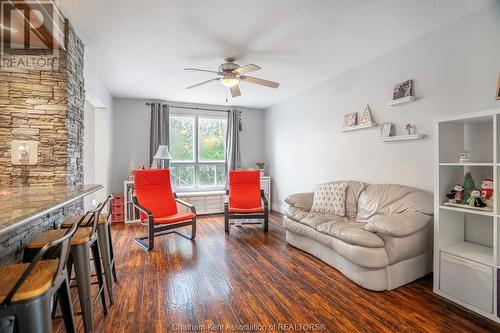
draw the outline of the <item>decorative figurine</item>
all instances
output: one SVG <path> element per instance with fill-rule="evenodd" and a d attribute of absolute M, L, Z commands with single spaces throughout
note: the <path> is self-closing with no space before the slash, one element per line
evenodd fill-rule
<path fill-rule="evenodd" d="M 368 105 L 366 105 L 362 113 L 361 114 L 360 124 L 363 125 L 372 124 L 372 119 L 370 109 Z"/>
<path fill-rule="evenodd" d="M 446 195 L 449 200 L 450 203 L 458 204 L 462 202 L 463 194 L 463 186 L 460 184 L 456 184 L 449 194 Z"/>
<path fill-rule="evenodd" d="M 493 193 L 494 191 L 493 180 L 489 178 L 485 179 L 481 182 L 481 198 L 485 204 L 489 207 L 493 207 Z"/>
<path fill-rule="evenodd" d="M 463 185 L 464 192 L 463 195 L 463 203 L 468 203 L 471 192 L 476 188 L 474 180 L 473 180 L 471 172 L 470 171 L 465 174 Z"/>
<path fill-rule="evenodd" d="M 471 163 L 471 155 L 469 151 L 464 151 L 460 154 L 459 159 L 459 163 Z"/>
<path fill-rule="evenodd" d="M 133 162 L 134 161 L 130 161 L 129 163 L 128 170 L 128 180 L 131 181 L 134 179 L 134 174 L 135 166 Z"/>
<path fill-rule="evenodd" d="M 405 129 L 407 133 L 407 135 L 411 135 L 412 133 L 412 126 L 409 122 L 407 125 L 406 123 Z"/>
<path fill-rule="evenodd" d="M 486 205 L 482 200 L 481 197 L 481 191 L 478 189 L 474 189 L 471 193 L 469 198 L 467 201 L 467 202 L 470 206 L 482 208 L 487 206 Z"/>

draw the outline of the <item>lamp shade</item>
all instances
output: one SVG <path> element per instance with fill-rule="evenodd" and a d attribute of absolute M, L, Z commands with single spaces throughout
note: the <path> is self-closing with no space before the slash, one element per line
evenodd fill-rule
<path fill-rule="evenodd" d="M 154 159 L 169 160 L 172 158 L 169 151 L 168 146 L 164 145 L 160 145 L 156 153 L 153 157 Z"/>

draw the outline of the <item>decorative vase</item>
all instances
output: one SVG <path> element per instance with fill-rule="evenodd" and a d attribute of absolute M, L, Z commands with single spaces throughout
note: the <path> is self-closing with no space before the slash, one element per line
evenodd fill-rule
<path fill-rule="evenodd" d="M 260 169 L 260 176 L 263 177 L 264 176 L 264 172 L 263 169 Z"/>

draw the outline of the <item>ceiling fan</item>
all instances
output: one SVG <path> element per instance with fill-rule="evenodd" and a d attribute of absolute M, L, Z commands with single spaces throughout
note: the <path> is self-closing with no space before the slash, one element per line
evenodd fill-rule
<path fill-rule="evenodd" d="M 219 75 L 220 77 L 215 78 L 193 85 L 187 87 L 186 89 L 195 88 L 213 81 L 220 81 L 221 84 L 230 89 L 233 98 L 242 95 L 239 86 L 240 81 L 245 81 L 251 83 L 257 84 L 272 88 L 278 88 L 279 83 L 267 80 L 256 78 L 251 76 L 243 75 L 244 74 L 261 69 L 258 65 L 250 64 L 244 66 L 240 66 L 234 62 L 235 58 L 225 58 L 225 63 L 221 64 L 216 71 L 194 68 L 185 68 L 185 70 L 194 71 L 213 73 Z"/>

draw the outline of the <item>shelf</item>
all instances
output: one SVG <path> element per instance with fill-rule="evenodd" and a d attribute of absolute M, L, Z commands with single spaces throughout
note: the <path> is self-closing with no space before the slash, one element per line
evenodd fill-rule
<path fill-rule="evenodd" d="M 494 215 L 493 211 L 491 210 L 481 210 L 477 208 L 476 209 L 470 208 L 464 208 L 469 205 L 463 205 L 463 207 L 459 206 L 441 205 L 439 208 L 441 209 L 455 211 L 467 213 L 493 217 Z"/>
<path fill-rule="evenodd" d="M 469 242 L 464 241 L 462 242 L 456 243 L 440 249 L 441 251 L 464 258 L 470 260 L 474 261 L 490 266 L 494 266 L 493 255 L 493 248 Z"/>
<path fill-rule="evenodd" d="M 439 163 L 440 166 L 493 166 L 496 164 L 492 163 L 478 163 L 472 162 L 470 163 Z"/>
<path fill-rule="evenodd" d="M 341 132 L 345 132 L 357 130 L 371 128 L 373 128 L 379 125 L 375 123 L 371 123 L 371 124 L 358 125 L 349 127 L 345 127 L 341 129 Z"/>
<path fill-rule="evenodd" d="M 424 135 L 416 134 L 413 135 L 403 135 L 397 136 L 381 137 L 383 142 L 406 141 L 411 140 L 418 140 L 424 138 Z"/>
<path fill-rule="evenodd" d="M 402 104 L 410 103 L 414 101 L 415 100 L 415 96 L 409 96 L 405 97 L 394 100 L 387 102 L 387 105 L 390 106 L 394 106 Z"/>

